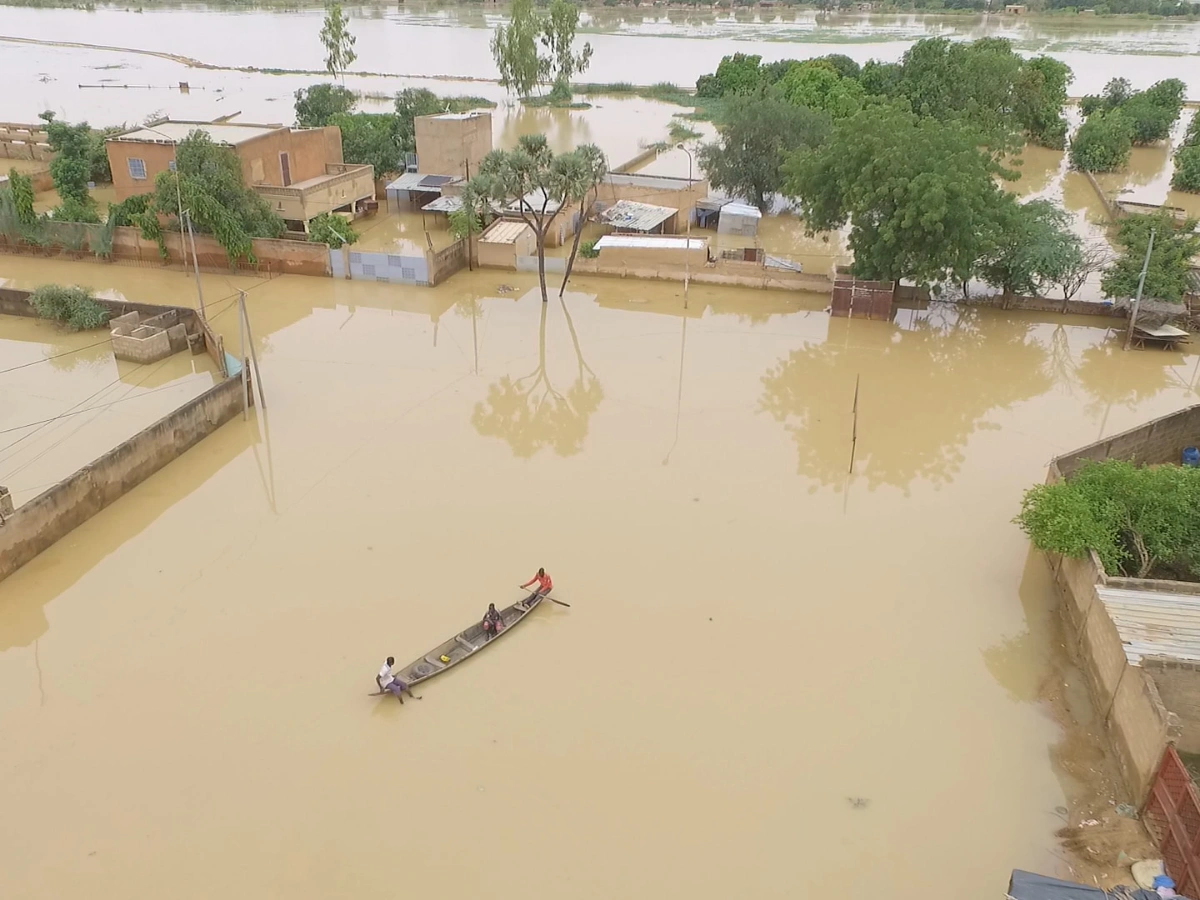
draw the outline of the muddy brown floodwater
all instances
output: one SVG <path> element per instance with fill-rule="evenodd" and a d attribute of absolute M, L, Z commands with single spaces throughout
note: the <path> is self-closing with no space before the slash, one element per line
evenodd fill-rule
<path fill-rule="evenodd" d="M 797 897 L 856 885 L 902 899 L 996 895 L 1013 866 L 1061 873 L 1055 810 L 1077 789 L 1055 758 L 1064 733 L 1041 696 L 1060 670 L 1050 574 L 1009 519 L 1053 454 L 1196 401 L 1197 357 L 1171 353 L 1118 353 L 1096 321 L 936 307 L 880 323 L 830 321 L 825 297 L 692 287 L 686 311 L 679 285 L 581 278 L 562 302 L 540 303 L 527 274 L 461 273 L 436 290 L 289 277 L 265 281 L 206 276 L 206 297 L 228 345 L 237 335 L 225 296 L 246 285 L 269 410 L 229 424 L 0 585 L 0 894 L 7 898 L 461 896 L 609 898 Z M 402 706 L 366 696 L 382 658 L 412 659 L 503 601 L 541 565 L 571 609 L 547 605 L 501 645 L 419 690 L 424 700 Z M 92 284 L 135 299 L 186 302 L 192 285 L 184 273 L 0 257 L 0 272 L 18 286 L 49 279 Z M 848 476 L 854 383 L 861 384 L 856 471 Z"/>

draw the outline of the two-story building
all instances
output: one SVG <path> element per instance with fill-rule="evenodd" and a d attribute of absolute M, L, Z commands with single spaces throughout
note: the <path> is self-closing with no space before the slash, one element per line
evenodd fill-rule
<path fill-rule="evenodd" d="M 323 212 L 356 212 L 364 202 L 374 200 L 374 171 L 371 165 L 344 165 L 340 129 L 335 126 L 295 129 L 284 126 L 221 121 L 211 122 L 160 120 L 108 138 L 106 144 L 117 200 L 153 191 L 157 174 L 175 169 L 176 144 L 197 130 L 207 133 L 214 143 L 231 149 L 240 161 L 245 183 L 261 195 L 288 224 L 289 230 L 306 231 L 310 220 Z"/>

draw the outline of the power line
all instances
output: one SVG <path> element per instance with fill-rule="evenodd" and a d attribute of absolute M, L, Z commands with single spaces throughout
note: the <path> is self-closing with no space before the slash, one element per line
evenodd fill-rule
<path fill-rule="evenodd" d="M 6 434 L 34 426 L 47 424 L 70 417 L 98 410 L 104 410 L 123 402 L 148 396 L 163 391 L 180 387 L 190 383 L 186 381 L 163 386 L 134 396 L 129 396 L 104 404 L 100 404 L 71 412 L 67 412 L 48 419 L 41 420 L 6 429 L 0 430 L 0 434 Z"/>
<path fill-rule="evenodd" d="M 106 339 L 67 351 L 6 369 L 0 370 L 0 375 L 37 364 L 66 356 L 99 346 L 110 342 L 111 338 L 104 338 Z"/>

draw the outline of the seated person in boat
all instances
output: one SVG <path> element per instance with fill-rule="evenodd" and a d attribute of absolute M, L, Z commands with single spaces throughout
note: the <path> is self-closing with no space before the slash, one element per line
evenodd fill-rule
<path fill-rule="evenodd" d="M 403 704 L 403 693 L 407 693 L 411 697 L 415 699 L 423 699 L 413 694 L 410 687 L 405 683 L 391 674 L 391 670 L 394 665 L 394 658 L 389 656 L 380 670 L 376 678 L 380 693 L 391 693 Z"/>
<path fill-rule="evenodd" d="M 538 572 L 527 582 L 519 586 L 522 588 L 526 588 L 536 583 L 537 587 L 534 592 L 517 606 L 522 608 L 526 607 L 539 596 L 545 597 L 551 590 L 553 586 L 553 582 L 550 576 L 546 573 L 544 568 L 539 568 Z"/>
<path fill-rule="evenodd" d="M 482 627 L 489 640 L 500 632 L 504 627 L 504 625 L 501 613 L 496 609 L 494 603 L 490 603 L 487 611 L 482 621 Z"/>

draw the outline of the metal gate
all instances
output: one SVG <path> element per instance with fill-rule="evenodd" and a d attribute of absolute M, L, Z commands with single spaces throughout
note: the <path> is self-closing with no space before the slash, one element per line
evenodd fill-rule
<path fill-rule="evenodd" d="M 1161 852 L 1167 872 L 1176 882 L 1178 894 L 1185 896 L 1197 896 L 1200 886 L 1200 796 L 1190 774 L 1173 746 L 1168 746 L 1142 813 L 1143 822 Z"/>

